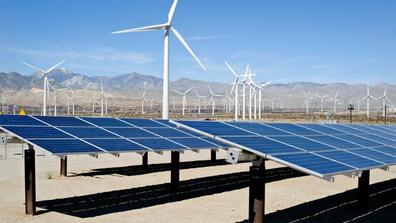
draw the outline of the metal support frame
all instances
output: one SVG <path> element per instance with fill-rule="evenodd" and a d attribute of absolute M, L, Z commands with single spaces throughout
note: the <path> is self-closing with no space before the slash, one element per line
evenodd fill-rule
<path fill-rule="evenodd" d="M 171 151 L 171 189 L 172 193 L 176 193 L 177 192 L 179 188 L 180 174 L 180 155 L 178 151 Z"/>
<path fill-rule="evenodd" d="M 67 156 L 63 156 L 65 157 L 61 157 L 60 160 L 60 176 L 66 177 L 67 175 Z"/>
<path fill-rule="evenodd" d="M 148 152 L 145 152 L 142 156 L 142 166 L 144 170 L 148 170 Z"/>
<path fill-rule="evenodd" d="M 216 154 L 217 150 L 211 150 L 211 162 L 214 163 L 215 163 L 217 158 L 216 159 Z"/>
<path fill-rule="evenodd" d="M 265 161 L 261 157 L 258 161 L 253 161 L 253 165 L 250 167 L 249 186 L 249 223 L 264 223 L 265 207 Z"/>
<path fill-rule="evenodd" d="M 368 208 L 369 204 L 369 184 L 370 174 L 370 170 L 364 170 L 358 180 L 358 198 L 359 206 L 362 208 Z"/>
<path fill-rule="evenodd" d="M 25 177 L 25 213 L 29 215 L 35 215 L 36 213 L 36 186 L 35 165 L 35 151 L 32 145 L 29 144 L 29 148 L 24 151 L 25 153 L 24 159 Z"/>

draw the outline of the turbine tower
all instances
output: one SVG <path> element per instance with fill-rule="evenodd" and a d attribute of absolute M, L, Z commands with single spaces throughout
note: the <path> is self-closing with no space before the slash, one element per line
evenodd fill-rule
<path fill-rule="evenodd" d="M 368 84 L 367 87 L 367 95 L 361 99 L 361 101 L 366 100 L 366 107 L 367 117 L 370 117 L 370 99 L 377 100 L 377 99 L 373 97 L 370 93 L 370 89 Z"/>
<path fill-rule="evenodd" d="M 174 90 L 174 92 L 178 93 L 178 94 L 182 95 L 182 115 L 184 118 L 185 114 L 185 110 L 187 101 L 186 96 L 188 93 L 190 91 L 195 87 L 193 86 L 191 87 L 187 90 L 184 92 L 182 92 Z"/>
<path fill-rule="evenodd" d="M 382 99 L 383 113 L 383 117 L 385 117 L 385 112 L 387 104 L 388 101 L 391 104 L 392 103 L 388 97 L 385 95 L 387 95 L 387 91 L 388 87 L 386 85 L 384 92 L 385 93 L 381 96 L 377 98 L 377 100 L 380 99 Z"/>
<path fill-rule="evenodd" d="M 326 95 L 322 96 L 318 94 L 315 96 L 318 97 L 320 100 L 320 112 L 323 113 L 323 110 L 324 100 L 330 96 Z"/>
<path fill-rule="evenodd" d="M 47 95 L 49 91 L 48 76 L 49 72 L 50 72 L 63 63 L 68 59 L 65 59 L 60 62 L 47 70 L 43 70 L 25 62 L 21 62 L 24 64 L 36 70 L 40 73 L 42 74 L 40 78 L 44 78 L 43 93 L 43 108 L 42 112 L 43 116 L 46 116 L 47 114 Z"/>
<path fill-rule="evenodd" d="M 142 27 L 112 32 L 112 34 L 116 34 L 134 32 L 139 32 L 160 30 L 164 30 L 164 53 L 163 76 L 163 92 L 162 119 L 169 119 L 169 36 L 170 30 L 198 63 L 204 70 L 206 70 L 205 66 L 201 62 L 185 41 L 178 31 L 173 27 L 172 22 L 178 1 L 179 0 L 174 0 L 172 5 L 168 14 L 168 22 L 161 24 Z"/>

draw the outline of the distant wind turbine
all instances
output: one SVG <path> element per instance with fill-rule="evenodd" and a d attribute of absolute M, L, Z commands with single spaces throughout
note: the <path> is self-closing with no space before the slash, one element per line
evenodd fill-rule
<path fill-rule="evenodd" d="M 384 92 L 385 93 L 381 96 L 377 98 L 377 100 L 382 99 L 382 106 L 383 112 L 383 116 L 384 118 L 386 114 L 385 113 L 386 108 L 387 104 L 388 101 L 391 104 L 392 103 L 388 97 L 387 96 L 387 91 L 388 87 L 386 85 Z"/>
<path fill-rule="evenodd" d="M 178 93 L 178 94 L 182 95 L 182 116 L 185 116 L 185 110 L 187 102 L 186 95 L 194 88 L 193 86 L 191 87 L 187 90 L 184 92 L 182 92 L 174 90 L 174 92 Z"/>
<path fill-rule="evenodd" d="M 224 95 L 217 94 L 213 93 L 212 89 L 208 86 L 208 88 L 211 94 L 211 97 L 207 104 L 208 104 L 212 103 L 212 116 L 214 116 L 215 110 L 215 97 L 223 97 Z"/>
<path fill-rule="evenodd" d="M 367 117 L 370 117 L 370 99 L 374 100 L 378 100 L 377 99 L 373 97 L 370 93 L 370 89 L 368 84 L 367 86 L 367 95 L 361 99 L 361 101 L 366 100 L 366 104 L 367 108 L 366 106 Z"/>
<path fill-rule="evenodd" d="M 66 61 L 68 59 L 65 59 L 60 62 L 47 70 L 43 70 L 25 62 L 21 62 L 24 64 L 36 70 L 43 75 L 39 78 L 44 78 L 43 95 L 43 109 L 42 113 L 45 117 L 47 114 L 47 103 L 48 85 L 48 74 L 57 67 Z"/>
<path fill-rule="evenodd" d="M 131 29 L 124 30 L 120 31 L 112 32 L 112 34 L 116 34 L 134 32 L 139 32 L 160 30 L 164 30 L 165 34 L 164 35 L 164 52 L 163 85 L 163 95 L 162 118 L 165 119 L 169 119 L 169 33 L 171 30 L 176 37 L 192 56 L 204 70 L 206 70 L 205 66 L 201 62 L 185 41 L 178 31 L 172 26 L 172 21 L 178 1 L 179 0 L 174 0 L 174 1 L 168 14 L 168 21 L 162 24 L 154 25 Z"/>
<path fill-rule="evenodd" d="M 320 112 L 323 113 L 324 101 L 325 99 L 329 97 L 329 95 L 326 95 L 322 96 L 318 94 L 315 96 L 318 97 L 320 100 Z"/>

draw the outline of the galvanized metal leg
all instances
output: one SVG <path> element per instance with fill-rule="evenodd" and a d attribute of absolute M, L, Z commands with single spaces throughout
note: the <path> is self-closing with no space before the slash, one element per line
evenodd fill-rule
<path fill-rule="evenodd" d="M 172 151 L 171 154 L 171 189 L 172 193 L 176 193 L 177 192 L 179 188 L 180 172 L 180 156 L 179 152 L 175 151 Z"/>
<path fill-rule="evenodd" d="M 35 171 L 35 152 L 32 145 L 29 145 L 29 149 L 25 150 L 24 162 L 25 166 L 25 213 L 29 215 L 35 215 L 36 213 L 36 192 Z"/>
<path fill-rule="evenodd" d="M 216 162 L 216 150 L 211 150 L 211 162 L 214 162 L 212 163 Z"/>
<path fill-rule="evenodd" d="M 67 156 L 63 157 L 61 157 L 60 162 L 60 176 L 64 176 L 65 178 L 67 175 Z"/>
<path fill-rule="evenodd" d="M 358 198 L 359 206 L 362 208 L 368 208 L 369 204 L 369 187 L 370 171 L 368 170 L 364 171 L 363 171 L 361 176 L 359 177 L 358 182 Z"/>
<path fill-rule="evenodd" d="M 250 176 L 249 197 L 249 223 L 264 223 L 265 207 L 265 164 L 264 160 L 260 159 L 259 161 L 253 161 L 253 165 L 250 168 Z"/>
<path fill-rule="evenodd" d="M 143 156 L 142 157 L 142 165 L 144 170 L 148 170 L 148 152 L 145 152 Z"/>

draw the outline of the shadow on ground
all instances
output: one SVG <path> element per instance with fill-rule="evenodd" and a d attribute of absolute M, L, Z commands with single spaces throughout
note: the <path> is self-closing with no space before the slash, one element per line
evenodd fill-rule
<path fill-rule="evenodd" d="M 94 169 L 89 172 L 83 173 L 79 173 L 70 175 L 71 177 L 76 176 L 89 176 L 91 177 L 103 175 L 109 175 L 114 174 L 127 176 L 131 176 L 151 173 L 165 171 L 170 171 L 171 169 L 170 163 L 164 163 L 160 164 L 150 164 L 145 168 L 141 165 L 126 166 L 124 167 L 104 168 Z M 229 165 L 233 165 L 220 158 L 219 160 L 213 161 L 210 160 L 196 161 L 180 162 L 180 169 L 184 169 L 197 168 L 214 166 Z"/>
<path fill-rule="evenodd" d="M 41 213 L 49 212 L 53 211 L 82 218 L 93 217 L 112 213 L 125 211 L 158 205 L 166 203 L 179 201 L 192 198 L 220 193 L 244 188 L 249 185 L 249 172 L 240 172 L 236 173 L 207 177 L 194 179 L 180 182 L 180 188 L 178 193 L 171 193 L 170 187 L 170 183 L 127 189 L 74 197 L 41 201 L 37 202 L 37 206 L 44 209 Z M 271 182 L 294 177 L 305 176 L 300 172 L 287 167 L 267 170 L 266 182 Z"/>
<path fill-rule="evenodd" d="M 396 179 L 386 181 L 370 185 L 370 206 L 366 210 L 359 208 L 357 200 L 357 190 L 355 189 L 327 197 L 302 204 L 282 210 L 266 215 L 265 222 L 284 223 L 288 222 L 299 223 L 328 223 L 343 222 L 376 223 L 380 222 L 385 223 L 396 222 Z M 246 220 L 238 223 L 248 223 L 248 221 Z"/>

